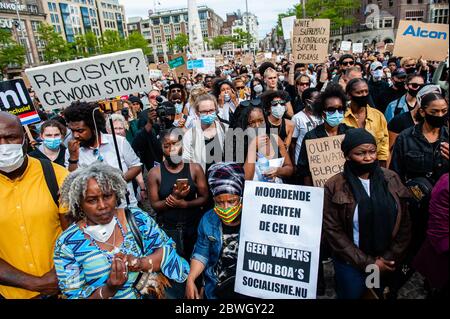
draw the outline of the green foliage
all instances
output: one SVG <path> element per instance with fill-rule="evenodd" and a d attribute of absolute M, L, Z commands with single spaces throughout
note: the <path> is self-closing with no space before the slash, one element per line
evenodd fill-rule
<path fill-rule="evenodd" d="M 4 29 L 0 29 L 0 72 L 5 75 L 9 64 L 21 66 L 25 63 L 25 59 L 26 49 L 22 46 L 17 43 L 12 37 L 11 31 Z"/>
<path fill-rule="evenodd" d="M 128 49 L 128 46 L 125 39 L 121 37 L 119 33 L 116 31 L 110 30 L 106 30 L 103 34 L 101 41 L 102 43 L 101 53 L 104 54 L 112 53 L 117 52 L 124 51 Z"/>
<path fill-rule="evenodd" d="M 353 13 L 353 10 L 360 8 L 362 4 L 360 0 L 306 0 L 305 6 L 306 18 L 330 19 L 331 23 L 331 28 L 334 30 L 354 25 L 356 22 L 356 18 Z M 281 23 L 281 19 L 288 16 L 296 15 L 297 19 L 303 18 L 303 7 L 301 3 L 296 5 L 287 12 L 278 16 L 277 33 L 279 36 L 283 36 L 283 32 Z"/>
<path fill-rule="evenodd" d="M 168 41 L 168 44 L 169 50 L 181 51 L 183 51 L 185 47 L 187 47 L 189 44 L 189 37 L 185 34 L 180 34 L 175 37 L 175 38 Z"/>
<path fill-rule="evenodd" d="M 249 33 L 238 28 L 239 29 L 235 29 L 235 32 L 236 34 L 233 41 L 237 46 L 238 48 L 242 48 L 246 43 L 250 43 L 254 41 L 254 39 Z"/>
<path fill-rule="evenodd" d="M 142 49 L 143 52 L 145 56 L 151 55 L 152 51 L 147 40 L 143 37 L 143 35 L 137 32 L 132 32 L 128 37 L 126 41 L 127 41 L 127 49 Z"/>
<path fill-rule="evenodd" d="M 57 62 L 64 61 L 72 60 L 75 56 L 76 53 L 73 48 L 75 44 L 71 44 L 67 43 L 61 35 L 54 30 L 53 26 L 47 24 L 41 23 L 38 29 L 38 33 L 41 40 L 45 42 L 45 47 L 43 53 L 45 61 L 50 64 Z"/>
<path fill-rule="evenodd" d="M 213 38 L 209 39 L 209 44 L 214 50 L 218 50 L 222 48 L 226 43 L 234 42 L 236 40 L 231 36 L 224 35 L 220 35 Z"/>

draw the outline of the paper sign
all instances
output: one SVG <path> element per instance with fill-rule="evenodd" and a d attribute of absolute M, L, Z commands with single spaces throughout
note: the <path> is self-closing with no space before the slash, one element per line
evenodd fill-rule
<path fill-rule="evenodd" d="M 203 68 L 204 66 L 204 61 L 200 59 L 201 60 L 189 60 L 187 64 L 187 69 L 189 70 Z"/>
<path fill-rule="evenodd" d="M 291 38 L 291 34 L 293 30 L 295 19 L 296 21 L 296 16 L 289 16 L 291 17 L 286 17 L 281 20 L 283 32 L 284 39 L 286 40 L 290 40 Z"/>
<path fill-rule="evenodd" d="M 215 74 L 216 66 L 216 62 L 215 58 L 203 58 L 204 67 L 197 69 L 197 72 L 203 74 L 213 75 Z"/>
<path fill-rule="evenodd" d="M 147 92 L 151 87 L 147 65 L 143 53 L 141 49 L 132 50 L 97 56 L 89 58 L 66 62 L 32 68 L 25 70 L 25 72 L 42 105 L 46 110 L 50 110 L 69 106 L 73 101 L 81 101 L 92 102 L 129 94 L 139 92 Z"/>
<path fill-rule="evenodd" d="M 158 66 L 161 71 L 162 71 L 163 75 L 167 75 L 170 71 L 169 67 L 167 63 L 163 63 L 165 64 L 161 64 Z"/>
<path fill-rule="evenodd" d="M 381 52 L 379 53 L 384 53 L 385 51 L 385 43 L 383 40 L 382 42 L 378 42 L 376 45 L 376 51 Z"/>
<path fill-rule="evenodd" d="M 387 45 L 386 43 L 385 50 L 387 52 L 388 52 L 392 53 L 394 50 L 394 43 L 388 43 Z"/>
<path fill-rule="evenodd" d="M 35 123 L 42 121 L 41 120 L 33 104 L 31 97 L 30 97 L 24 82 L 21 78 L 8 81 L 0 82 L 0 110 L 15 115 L 19 117 L 22 125 L 27 125 Z"/>
<path fill-rule="evenodd" d="M 352 49 L 353 53 L 363 53 L 363 43 L 353 43 Z"/>
<path fill-rule="evenodd" d="M 265 60 L 265 54 L 261 52 L 257 54 L 256 58 L 256 62 L 257 66 L 261 65 Z"/>
<path fill-rule="evenodd" d="M 399 24 L 393 55 L 400 57 L 405 57 L 409 56 L 415 58 L 420 58 L 433 61 L 444 61 L 448 54 L 449 46 L 449 24 L 437 24 L 425 23 L 417 21 L 409 21 L 401 20 Z"/>
<path fill-rule="evenodd" d="M 341 145 L 344 135 L 340 135 L 336 136 L 316 139 L 306 140 L 306 146 L 310 171 L 312 176 L 313 184 L 316 187 L 324 187 L 324 185 L 329 178 L 343 171 L 343 169 L 345 162 L 345 158 L 341 149 Z"/>
<path fill-rule="evenodd" d="M 224 64 L 224 56 L 220 54 L 221 55 L 217 55 L 215 56 L 216 66 L 223 66 Z"/>
<path fill-rule="evenodd" d="M 250 181 L 246 181 L 245 185 L 235 286 L 235 291 L 241 294 L 258 298 L 271 299 L 316 299 L 316 291 L 321 237 L 324 191 L 320 188 Z"/>
<path fill-rule="evenodd" d="M 271 52 L 269 53 L 264 53 L 264 58 L 270 60 L 272 59 L 272 53 Z"/>
<path fill-rule="evenodd" d="M 341 44 L 340 50 L 344 52 L 349 52 L 351 51 L 352 43 L 351 41 L 342 41 Z"/>
<path fill-rule="evenodd" d="M 242 64 L 245 65 L 251 65 L 249 66 L 253 65 L 253 54 L 248 54 L 244 55 L 244 56 L 242 60 Z"/>
<path fill-rule="evenodd" d="M 172 56 L 169 56 L 169 65 L 170 69 L 175 69 L 176 72 L 178 76 L 185 76 L 189 74 L 189 72 L 187 68 L 187 63 L 186 65 L 187 58 L 186 54 L 176 54 Z"/>
<path fill-rule="evenodd" d="M 293 44 L 292 52 L 296 63 L 310 63 L 314 64 L 323 63 L 328 56 L 328 52 L 330 32 L 330 19 L 302 19 L 294 21 Z"/>
<path fill-rule="evenodd" d="M 163 74 L 161 70 L 156 70 L 152 69 L 150 70 L 149 71 L 149 77 L 154 80 L 159 79 L 161 79 Z"/>

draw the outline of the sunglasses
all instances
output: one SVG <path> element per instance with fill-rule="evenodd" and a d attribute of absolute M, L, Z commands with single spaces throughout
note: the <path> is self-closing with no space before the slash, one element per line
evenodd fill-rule
<path fill-rule="evenodd" d="M 354 65 L 354 61 L 346 61 L 348 62 L 343 62 L 342 65 L 345 66 L 353 66 Z"/>
<path fill-rule="evenodd" d="M 330 115 L 334 114 L 337 110 L 341 115 L 342 113 L 343 115 L 344 111 L 343 107 L 338 107 L 340 108 L 330 108 L 324 109 L 324 112 Z"/>
<path fill-rule="evenodd" d="M 262 106 L 261 105 L 261 99 L 257 98 L 258 99 L 250 100 L 246 100 L 241 102 L 240 105 L 243 107 L 249 107 L 250 105 L 256 107 Z"/>
<path fill-rule="evenodd" d="M 296 85 L 301 86 L 310 86 L 310 83 L 299 83 Z"/>
<path fill-rule="evenodd" d="M 171 92 L 176 92 L 181 93 L 181 89 L 172 89 Z"/>
<path fill-rule="evenodd" d="M 182 101 L 180 100 L 174 100 L 171 102 L 176 103 L 182 103 Z"/>
<path fill-rule="evenodd" d="M 409 83 L 408 86 L 412 87 L 414 89 L 419 89 L 423 87 L 424 86 L 423 84 L 413 83 Z"/>
<path fill-rule="evenodd" d="M 271 101 L 271 106 L 275 106 L 280 105 L 284 106 L 286 105 L 286 101 L 282 100 L 277 100 L 275 101 Z"/>
<path fill-rule="evenodd" d="M 241 90 L 245 89 L 245 87 L 236 87 L 237 90 Z"/>
<path fill-rule="evenodd" d="M 414 68 L 417 66 L 414 64 L 410 64 L 412 65 L 405 65 L 404 68 Z"/>

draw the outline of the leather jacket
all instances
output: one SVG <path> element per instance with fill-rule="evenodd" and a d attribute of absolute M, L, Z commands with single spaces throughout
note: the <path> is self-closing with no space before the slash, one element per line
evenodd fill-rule
<path fill-rule="evenodd" d="M 357 204 L 350 187 L 343 174 L 344 173 L 340 173 L 329 179 L 325 185 L 323 226 L 325 239 L 329 244 L 335 257 L 363 271 L 365 271 L 367 265 L 374 264 L 377 256 L 369 256 L 358 248 L 353 241 L 353 218 Z M 409 191 L 402 183 L 399 177 L 395 172 L 382 168 L 383 172 L 388 183 L 388 189 L 393 195 L 397 205 L 398 211 L 396 223 L 393 230 L 391 244 L 389 248 L 381 257 L 387 260 L 394 260 L 398 266 L 400 260 L 404 257 L 411 237 L 411 228 L 407 202 L 411 195 Z"/>

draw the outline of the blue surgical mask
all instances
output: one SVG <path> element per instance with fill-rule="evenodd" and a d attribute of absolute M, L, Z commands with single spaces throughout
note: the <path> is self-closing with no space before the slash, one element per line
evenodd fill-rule
<path fill-rule="evenodd" d="M 383 70 L 376 70 L 372 72 L 373 77 L 375 81 L 380 81 L 382 78 L 384 74 Z"/>
<path fill-rule="evenodd" d="M 329 112 L 326 112 L 326 116 L 325 120 L 331 127 L 335 127 L 339 125 L 344 119 L 344 115 L 342 111 L 342 113 L 337 110 L 335 112 L 330 114 Z"/>
<path fill-rule="evenodd" d="M 211 125 L 215 121 L 217 117 L 216 113 L 211 114 L 205 115 L 200 115 L 200 120 L 202 124 L 207 125 Z"/>
<path fill-rule="evenodd" d="M 275 118 L 280 119 L 282 118 L 286 111 L 285 106 L 279 105 L 277 106 L 272 106 L 271 109 L 271 113 Z"/>
<path fill-rule="evenodd" d="M 180 114 L 182 112 L 183 108 L 183 104 L 179 103 L 176 103 L 175 106 L 177 115 L 178 114 Z"/>
<path fill-rule="evenodd" d="M 56 150 L 60 147 L 61 143 L 61 138 L 46 138 L 43 140 L 44 146 L 51 150 Z"/>

